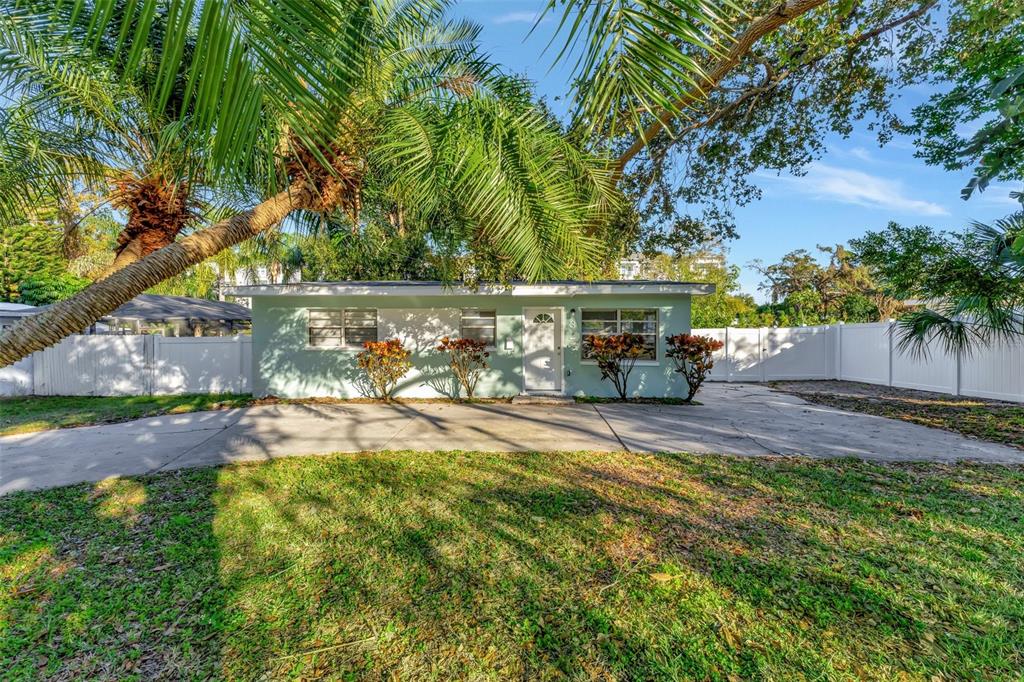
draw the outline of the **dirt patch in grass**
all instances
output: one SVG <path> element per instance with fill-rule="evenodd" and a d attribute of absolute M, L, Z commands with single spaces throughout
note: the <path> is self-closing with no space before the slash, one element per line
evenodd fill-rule
<path fill-rule="evenodd" d="M 995 466 L 889 465 L 793 458 L 741 458 L 615 453 L 442 453 L 386 452 L 285 459 L 259 464 L 179 472 L 0 497 L 0 666 L 7 679 L 666 679 L 1012 679 L 1024 668 L 1021 646 L 1024 594 L 1024 468 Z"/>
<path fill-rule="evenodd" d="M 976 398 L 957 397 L 929 392 L 842 381 L 798 381 L 794 382 L 772 382 L 772 389 L 795 395 L 807 401 L 855 412 L 862 412 L 956 432 L 983 440 L 1010 445 L 1024 449 L 1024 405 Z"/>

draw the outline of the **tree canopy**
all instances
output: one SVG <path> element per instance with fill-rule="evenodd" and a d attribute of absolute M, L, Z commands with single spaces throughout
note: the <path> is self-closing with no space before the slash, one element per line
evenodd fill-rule
<path fill-rule="evenodd" d="M 997 339 L 1018 337 L 1024 330 L 1024 254 L 1013 246 L 1024 234 L 1024 212 L 1019 212 L 990 224 L 974 223 L 969 230 L 957 233 L 937 232 L 925 226 L 905 227 L 892 222 L 885 230 L 867 233 L 864 237 L 850 241 L 859 262 L 868 269 L 890 296 L 914 303 L 919 309 L 902 318 L 902 346 L 921 352 L 927 352 L 927 343 L 935 337 L 948 350 L 961 350 Z"/>
<path fill-rule="evenodd" d="M 362 230 L 365 215 L 387 216 L 397 224 L 429 226 L 431 239 L 448 254 L 479 256 L 473 265 L 483 276 L 540 278 L 601 271 L 601 258 L 645 244 L 653 233 L 670 251 L 734 234 L 731 208 L 758 197 L 750 176 L 759 169 L 800 172 L 822 152 L 825 133 L 847 134 L 854 121 L 869 117 L 883 141 L 906 126 L 890 112 L 894 92 L 946 63 L 953 81 L 957 50 L 980 44 L 994 30 L 1010 45 L 1019 37 L 1019 11 L 986 12 L 981 0 L 955 0 L 947 10 L 933 0 L 745 0 L 606 3 L 601 0 L 550 1 L 547 12 L 561 19 L 552 50 L 556 59 L 577 58 L 572 85 L 574 116 L 561 126 L 479 53 L 476 26 L 446 18 L 449 0 L 302 0 L 223 3 L 183 0 L 77 0 L 65 4 L 0 0 L 0 79 L 14 95 L 1 112 L 6 134 L 0 142 L 0 210 L 11 211 L 33 193 L 97 188 L 128 215 L 112 269 L 85 291 L 0 337 L 0 361 L 7 362 L 56 340 L 132 296 L 285 222 L 310 225 L 347 219 Z M 1009 85 L 994 97 L 1016 97 Z"/>

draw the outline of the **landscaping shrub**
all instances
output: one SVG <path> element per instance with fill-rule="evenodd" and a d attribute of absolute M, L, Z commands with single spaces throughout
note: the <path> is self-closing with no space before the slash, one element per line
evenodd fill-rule
<path fill-rule="evenodd" d="M 410 351 L 404 347 L 398 338 L 374 342 L 368 341 L 363 344 L 365 350 L 357 355 L 358 366 L 364 371 L 376 397 L 390 401 L 399 381 L 411 368 Z"/>
<path fill-rule="evenodd" d="M 488 367 L 487 360 L 489 353 L 485 350 L 486 346 L 485 342 L 472 339 L 443 337 L 437 350 L 448 353 L 450 358 L 449 363 L 452 370 L 464 391 L 468 399 L 472 399 L 478 382 L 484 370 Z"/>
<path fill-rule="evenodd" d="M 676 371 L 684 376 L 688 385 L 687 401 L 691 401 L 705 380 L 714 365 L 712 354 L 724 346 L 723 342 L 707 336 L 683 334 L 666 337 L 667 344 L 666 355 L 674 361 Z"/>
<path fill-rule="evenodd" d="M 646 352 L 642 336 L 629 333 L 622 334 L 605 336 L 589 335 L 585 340 L 588 356 L 596 361 L 601 373 L 601 380 L 610 379 L 622 400 L 628 397 L 628 378 L 636 363 Z"/>
<path fill-rule="evenodd" d="M 29 305 L 38 306 L 48 305 L 66 299 L 85 288 L 89 284 L 89 280 L 70 273 L 60 273 L 56 274 L 46 274 L 29 276 L 21 281 L 18 287 L 18 302 Z"/>

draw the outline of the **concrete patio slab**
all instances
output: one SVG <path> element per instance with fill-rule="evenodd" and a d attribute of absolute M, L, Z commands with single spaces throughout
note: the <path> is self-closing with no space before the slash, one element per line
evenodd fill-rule
<path fill-rule="evenodd" d="M 109 425 L 42 432 L 0 438 L 0 493 L 191 467 L 301 455 L 390 449 L 439 450 L 530 451 L 584 450 L 681 451 L 759 456 L 800 454 L 816 457 L 853 457 L 880 461 L 911 460 L 949 462 L 961 460 L 1024 464 L 1024 451 L 913 424 L 806 403 L 798 398 L 752 384 L 708 384 L 699 396 L 704 405 L 585 404 L 547 405 L 416 403 L 398 404 L 266 405 L 234 410 L 165 416 Z"/>
<path fill-rule="evenodd" d="M 709 384 L 698 396 L 703 405 L 687 406 L 604 404 L 596 406 L 624 445 L 634 451 L 679 451 L 749 455 L 802 455 L 814 457 L 844 457 L 888 461 L 910 460 L 944 462 L 971 460 L 998 463 L 1024 463 L 1024 451 L 1007 446 L 971 439 L 955 433 L 862 413 L 853 413 L 815 404 L 753 384 Z"/>

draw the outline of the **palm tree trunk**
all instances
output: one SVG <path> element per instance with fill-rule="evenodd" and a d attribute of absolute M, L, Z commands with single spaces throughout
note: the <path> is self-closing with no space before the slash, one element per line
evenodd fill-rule
<path fill-rule="evenodd" d="M 290 188 L 263 202 L 249 211 L 243 212 L 154 252 L 99 281 L 72 297 L 57 303 L 41 313 L 24 319 L 0 338 L 0 367 L 6 366 L 34 352 L 55 344 L 65 337 L 85 329 L 126 302 L 153 286 L 220 252 L 277 225 L 293 211 L 310 205 L 313 194 L 304 183 L 298 183 Z"/>
<path fill-rule="evenodd" d="M 73 200 L 73 196 L 62 194 L 57 197 L 57 216 L 62 225 L 62 232 L 61 245 L 63 258 L 69 262 L 82 255 L 82 244 L 80 228 L 81 219 L 78 209 Z"/>
<path fill-rule="evenodd" d="M 118 251 L 113 262 L 98 278 L 103 279 L 131 264 L 138 261 L 143 257 L 141 239 L 135 238 Z"/>

